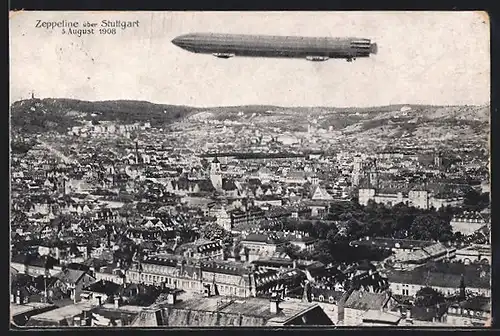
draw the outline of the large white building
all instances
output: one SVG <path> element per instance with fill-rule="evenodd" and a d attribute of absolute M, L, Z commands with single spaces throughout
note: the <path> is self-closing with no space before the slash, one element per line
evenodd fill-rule
<path fill-rule="evenodd" d="M 366 189 L 359 189 L 358 194 L 359 204 L 366 206 L 371 201 L 384 204 L 388 206 L 393 206 L 401 203 L 423 209 L 428 209 L 432 208 L 439 209 L 448 206 L 460 206 L 463 202 L 463 198 L 459 197 L 449 198 L 439 198 L 424 190 L 415 190 L 409 191 L 406 195 L 402 192 L 392 193 L 382 193 L 373 188 L 368 188 Z"/>
<path fill-rule="evenodd" d="M 462 214 L 453 217 L 450 223 L 452 227 L 453 232 L 460 232 L 465 235 L 470 235 L 481 228 L 488 224 L 489 224 L 489 220 L 484 216 L 480 213 L 476 212 L 467 212 L 467 211 Z"/>

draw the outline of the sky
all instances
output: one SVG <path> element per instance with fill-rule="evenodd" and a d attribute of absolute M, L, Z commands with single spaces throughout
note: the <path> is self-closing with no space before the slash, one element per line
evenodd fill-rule
<path fill-rule="evenodd" d="M 430 104 L 437 105 L 488 104 L 490 99 L 490 80 L 489 23 L 486 15 L 478 12 L 180 12 L 19 12 L 10 14 L 10 102 L 29 98 L 32 92 L 39 98 L 70 98 L 95 101 L 121 99 L 142 100 L 158 103 L 204 107 L 255 104 L 289 106 L 371 106 L 395 104 Z M 277 35 L 348 37 L 369 38 L 378 45 L 378 54 L 349 63 L 344 60 L 329 60 L 325 62 L 315 62 L 299 59 L 240 58 L 221 59 L 208 55 L 190 53 L 172 44 L 171 40 L 177 36 L 195 32 Z M 36 27 L 37 21 L 58 21 L 62 20 L 100 22 L 104 20 L 139 20 L 139 27 L 118 31 L 116 35 L 85 35 L 81 37 L 61 34 L 61 29 L 48 30 Z"/>

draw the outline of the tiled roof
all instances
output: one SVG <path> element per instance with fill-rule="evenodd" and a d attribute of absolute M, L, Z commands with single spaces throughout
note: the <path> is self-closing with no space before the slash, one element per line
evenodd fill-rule
<path fill-rule="evenodd" d="M 66 270 L 60 272 L 54 275 L 57 278 L 66 283 L 75 284 L 87 273 L 85 271 L 79 270 L 66 269 Z"/>
<path fill-rule="evenodd" d="M 363 291 L 357 290 L 353 291 L 344 304 L 344 308 L 348 308 L 365 311 L 374 309 L 379 310 L 384 306 L 389 298 L 388 294 L 384 293 L 374 293 Z"/>
<path fill-rule="evenodd" d="M 474 264 L 466 265 L 459 263 L 429 263 L 427 265 L 410 270 L 401 271 L 395 270 L 388 272 L 387 276 L 390 283 L 398 283 L 422 285 L 434 287 L 453 288 L 459 288 L 462 274 L 463 274 L 465 284 L 467 288 L 481 288 L 486 289 L 491 288 L 490 279 L 491 281 L 491 273 L 489 265 Z"/>
<path fill-rule="evenodd" d="M 401 316 L 397 314 L 393 313 L 386 312 L 378 310 L 370 310 L 364 314 L 363 317 L 363 322 L 378 322 L 387 323 L 395 325 L 401 320 Z"/>
<path fill-rule="evenodd" d="M 84 288 L 83 289 L 83 290 L 88 291 L 99 293 L 107 294 L 109 296 L 116 294 L 119 290 L 121 286 L 113 282 L 107 281 L 105 280 L 101 280 L 88 286 Z"/>
<path fill-rule="evenodd" d="M 445 253 L 447 250 L 447 249 L 443 244 L 439 243 L 435 243 L 435 244 L 425 247 L 422 248 L 422 250 L 431 256 L 435 256 L 439 254 Z"/>
<path fill-rule="evenodd" d="M 491 301 L 489 298 L 478 296 L 469 299 L 463 302 L 460 302 L 459 305 L 462 308 L 476 311 L 480 311 L 491 312 Z"/>
<path fill-rule="evenodd" d="M 234 262 L 220 261 L 212 261 L 210 262 L 203 262 L 201 265 L 203 271 L 232 275 L 236 275 L 240 276 L 242 275 L 249 274 L 250 270 L 242 264 Z"/>
<path fill-rule="evenodd" d="M 243 239 L 243 242 L 260 242 L 270 244 L 274 244 L 277 242 L 266 234 L 252 233 Z"/>
<path fill-rule="evenodd" d="M 323 296 L 323 298 L 325 302 L 329 302 L 333 299 L 333 302 L 339 302 L 342 297 L 345 293 L 346 292 L 341 291 L 337 291 L 333 289 L 324 288 L 320 287 L 313 286 L 312 285 L 311 290 L 312 297 L 314 301 L 320 301 L 320 296 Z"/>
<path fill-rule="evenodd" d="M 207 298 L 200 298 L 183 301 L 178 302 L 175 306 L 167 308 L 171 312 L 166 316 L 160 309 L 143 311 L 137 319 L 134 325 L 139 326 L 156 326 L 160 325 L 171 326 L 253 326 L 274 325 L 283 325 L 295 318 L 303 316 L 313 310 L 319 308 L 315 304 L 296 302 L 291 303 L 284 301 L 280 303 L 280 310 L 278 314 L 272 313 L 269 308 L 269 303 L 268 299 L 251 298 L 243 300 L 230 300 L 220 297 L 211 297 Z"/>
<path fill-rule="evenodd" d="M 159 255 L 151 256 L 147 257 L 145 261 L 143 262 L 146 264 L 153 264 L 157 265 L 174 267 L 177 266 L 180 261 L 184 260 L 184 258 L 180 256 L 174 255 L 167 254 L 163 255 Z"/>

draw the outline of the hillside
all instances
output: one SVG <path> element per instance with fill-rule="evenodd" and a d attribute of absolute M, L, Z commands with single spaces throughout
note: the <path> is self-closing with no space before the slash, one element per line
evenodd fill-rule
<path fill-rule="evenodd" d="M 159 104 L 142 101 L 131 101 L 125 100 L 92 102 L 68 99 L 30 99 L 16 102 L 11 106 L 11 123 L 14 130 L 30 133 L 35 133 L 53 130 L 64 132 L 71 126 L 75 126 L 86 120 L 116 120 L 124 122 L 150 122 L 152 126 L 164 126 L 177 121 L 224 120 L 264 127 L 276 127 L 284 131 L 306 131 L 308 123 L 318 128 L 339 132 L 347 136 L 365 136 L 372 138 L 421 137 L 427 134 L 437 139 L 446 138 L 450 139 L 458 137 L 467 138 L 489 135 L 489 126 L 490 106 L 438 106 L 416 105 L 396 105 L 360 108 L 310 107 L 283 107 L 262 105 L 254 106 L 235 106 L 204 108 Z"/>
<path fill-rule="evenodd" d="M 152 126 L 158 126 L 170 123 L 179 120 L 188 115 L 196 109 L 191 107 L 160 104 L 155 104 L 143 101 L 130 101 L 126 100 L 108 101 L 100 101 L 94 102 L 69 99 L 50 99 L 31 99 L 18 101 L 12 104 L 11 109 L 11 125 L 14 130 L 30 133 L 37 133 L 51 130 L 55 130 L 59 132 L 66 132 L 69 127 L 76 126 L 85 120 L 117 120 L 128 123 L 139 122 L 150 122 Z"/>

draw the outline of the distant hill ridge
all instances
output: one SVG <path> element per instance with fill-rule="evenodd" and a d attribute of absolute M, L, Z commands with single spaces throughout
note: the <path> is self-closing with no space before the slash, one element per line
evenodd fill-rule
<path fill-rule="evenodd" d="M 325 127 L 332 127 L 338 131 L 348 127 L 365 130 L 394 122 L 405 121 L 414 123 L 419 120 L 438 122 L 445 122 L 473 123 L 477 129 L 477 123 L 488 124 L 490 116 L 490 105 L 480 106 L 439 106 L 408 104 L 403 104 L 369 107 L 285 107 L 270 105 L 255 105 L 208 107 L 204 108 L 179 105 L 158 104 L 145 101 L 127 100 L 89 101 L 61 98 L 35 99 L 15 101 L 11 106 L 11 124 L 14 130 L 32 133 L 54 130 L 65 132 L 70 127 L 78 125 L 85 120 L 115 120 L 123 122 L 149 122 L 154 126 L 164 126 L 203 112 L 208 112 L 208 117 L 219 120 L 227 119 L 236 120 L 247 120 L 252 117 L 252 122 L 266 124 L 289 124 L 297 126 L 306 124 L 304 117 L 315 118 L 318 125 Z"/>

